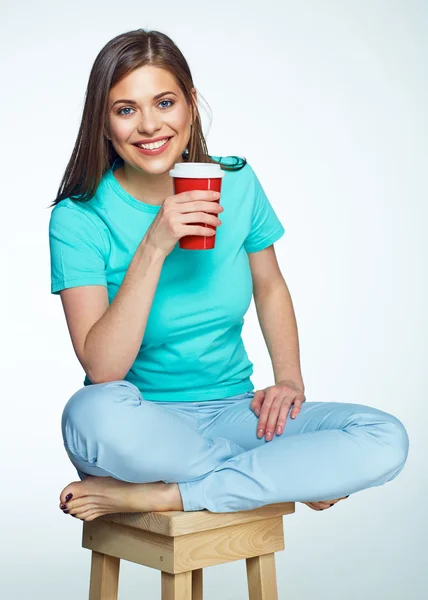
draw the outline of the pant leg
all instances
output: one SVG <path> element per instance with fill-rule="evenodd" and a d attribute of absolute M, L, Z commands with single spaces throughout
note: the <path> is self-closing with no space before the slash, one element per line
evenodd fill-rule
<path fill-rule="evenodd" d="M 407 458 L 409 443 L 408 435 L 402 423 L 394 416 L 375 408 L 359 404 L 328 402 L 305 402 L 295 420 L 288 416 L 283 434 L 275 437 L 268 443 L 264 438 L 259 439 L 256 434 L 258 419 L 249 406 L 254 394 L 250 391 L 243 400 L 224 404 L 222 412 L 214 417 L 214 407 L 206 403 L 206 408 L 200 409 L 200 431 L 207 437 L 215 439 L 219 436 L 230 439 L 246 450 L 221 464 L 205 477 L 196 481 L 184 483 L 182 492 L 189 500 L 190 510 L 208 509 L 212 512 L 230 512 L 255 508 L 267 504 L 285 501 L 317 501 L 342 497 L 369 487 L 381 485 L 395 478 L 402 470 Z"/>
<path fill-rule="evenodd" d="M 136 386 L 124 380 L 89 385 L 80 389 L 69 399 L 63 411 L 61 423 L 64 446 L 81 479 L 87 475 L 110 476 L 123 481 L 138 483 L 160 481 L 177 482 L 193 480 L 204 476 L 220 464 L 244 450 L 232 441 L 222 438 L 212 440 L 200 434 L 197 430 L 198 414 L 193 403 L 156 403 L 144 400 Z M 187 498 L 184 494 L 183 501 L 184 509 L 188 511 Z"/>

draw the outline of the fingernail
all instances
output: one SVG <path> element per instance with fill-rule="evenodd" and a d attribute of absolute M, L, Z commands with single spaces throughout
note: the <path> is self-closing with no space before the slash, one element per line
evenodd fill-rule
<path fill-rule="evenodd" d="M 259 429 L 258 431 L 258 435 L 261 436 L 263 435 L 264 429 Z"/>
<path fill-rule="evenodd" d="M 73 497 L 71 493 L 67 495 L 65 501 L 67 502 Z"/>
<path fill-rule="evenodd" d="M 67 510 L 63 510 L 64 513 L 68 514 L 70 512 Z"/>
<path fill-rule="evenodd" d="M 66 504 L 62 504 L 64 505 L 61 505 L 61 509 L 67 509 L 67 505 Z"/>
<path fill-rule="evenodd" d="M 276 432 L 278 435 L 282 433 L 282 427 L 280 426 L 278 426 Z"/>
<path fill-rule="evenodd" d="M 329 505 L 331 506 L 330 507 L 334 505 L 334 503 L 333 503 Z"/>

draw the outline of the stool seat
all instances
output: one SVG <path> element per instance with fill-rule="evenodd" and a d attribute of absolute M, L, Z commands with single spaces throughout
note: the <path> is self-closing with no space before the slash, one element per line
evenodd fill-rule
<path fill-rule="evenodd" d="M 278 600 L 274 553 L 285 548 L 282 517 L 295 512 L 295 502 L 286 502 L 264 506 L 247 511 L 215 513 L 206 510 L 196 511 L 173 511 L 138 513 L 122 513 L 103 515 L 92 521 L 83 523 L 83 533 L 82 546 L 92 551 L 89 600 L 117 600 L 120 559 L 126 560 L 154 568 L 161 571 L 162 600 L 202 600 L 202 568 L 242 559 L 246 559 L 249 600 Z"/>

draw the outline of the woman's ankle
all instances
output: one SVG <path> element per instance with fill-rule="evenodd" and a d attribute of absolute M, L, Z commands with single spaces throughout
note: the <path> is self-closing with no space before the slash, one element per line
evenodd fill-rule
<path fill-rule="evenodd" d="M 168 508 L 166 510 L 174 511 L 175 510 L 180 511 L 184 510 L 182 499 L 179 487 L 177 483 L 164 484 L 167 486 L 166 492 L 167 504 Z"/>

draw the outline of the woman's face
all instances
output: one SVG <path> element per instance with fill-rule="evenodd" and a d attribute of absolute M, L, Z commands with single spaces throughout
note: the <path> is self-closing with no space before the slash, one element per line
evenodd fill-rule
<path fill-rule="evenodd" d="M 172 168 L 176 162 L 182 162 L 182 155 L 188 144 L 192 119 L 191 111 L 180 88 L 171 74 L 166 70 L 147 65 L 133 71 L 116 84 L 109 92 L 107 131 L 114 147 L 123 160 L 137 169 L 154 174 L 161 174 Z M 162 153 L 149 156 L 141 153 L 134 145 L 142 140 L 151 140 L 161 137 L 172 137 L 167 147 Z M 195 105 L 196 103 L 196 91 L 192 88 Z"/>

